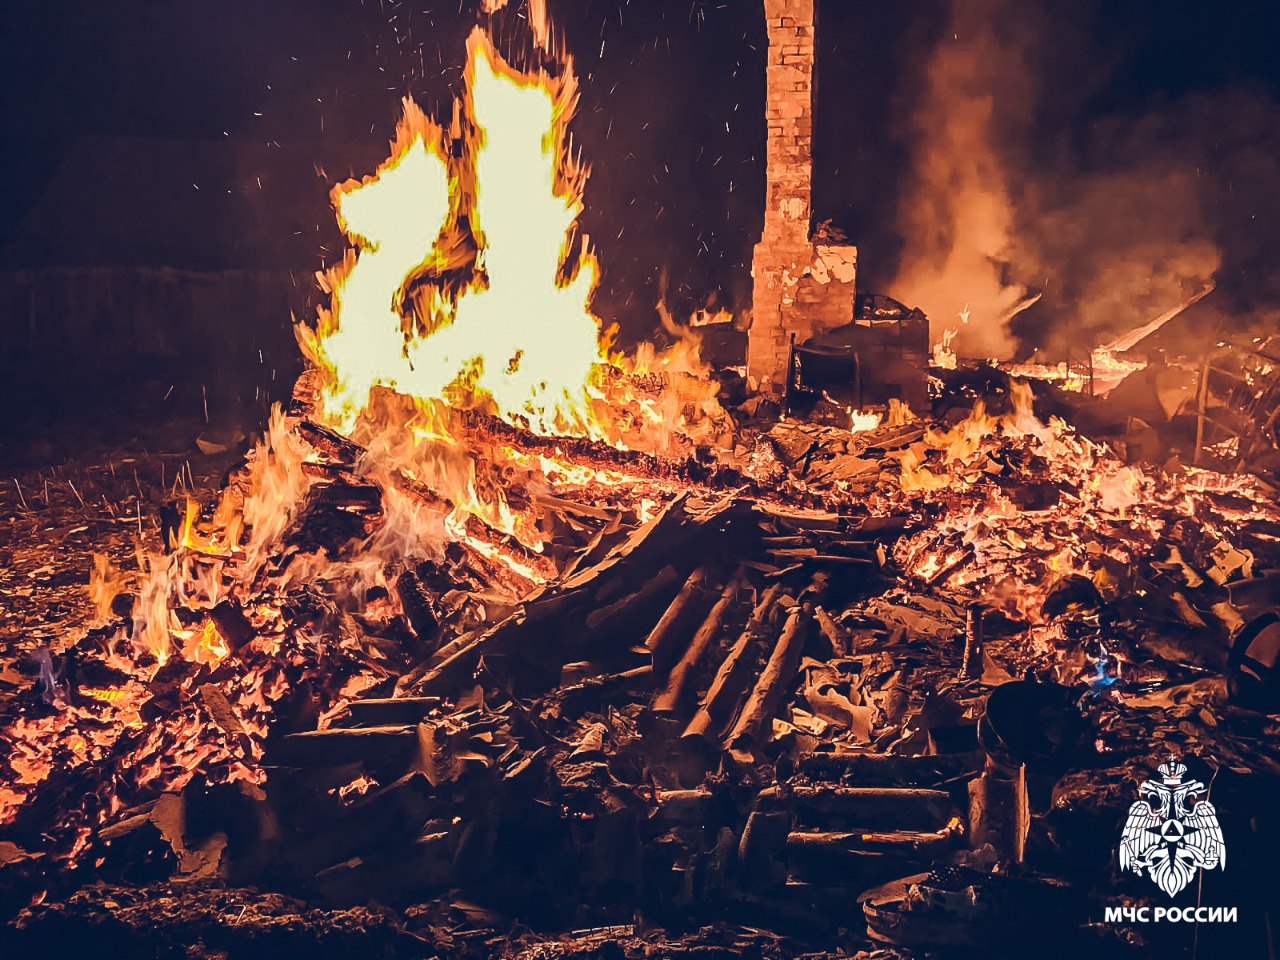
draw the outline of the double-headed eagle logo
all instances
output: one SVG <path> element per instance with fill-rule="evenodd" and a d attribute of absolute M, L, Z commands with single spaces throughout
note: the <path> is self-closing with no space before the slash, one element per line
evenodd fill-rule
<path fill-rule="evenodd" d="M 1225 868 L 1225 844 L 1214 806 L 1207 800 L 1207 788 L 1197 780 L 1183 781 L 1187 767 L 1172 757 L 1159 767 L 1160 780 L 1147 780 L 1139 789 L 1140 798 L 1130 808 L 1119 848 L 1119 862 L 1122 870 L 1131 870 L 1140 876 L 1146 871 L 1151 880 L 1171 897 L 1183 890 L 1195 876 L 1198 869 Z M 1195 803 L 1188 803 L 1191 797 L 1201 797 Z"/>

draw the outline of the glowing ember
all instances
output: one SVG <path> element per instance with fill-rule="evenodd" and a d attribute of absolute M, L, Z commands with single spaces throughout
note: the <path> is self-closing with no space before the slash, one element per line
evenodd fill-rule
<path fill-rule="evenodd" d="M 884 416 L 875 412 L 861 412 L 857 410 L 850 410 L 850 432 L 855 433 L 873 430 L 880 426 Z"/>
<path fill-rule="evenodd" d="M 957 365 L 957 356 L 951 345 L 957 333 L 957 328 L 947 328 L 943 333 L 941 341 L 932 345 L 931 356 L 931 362 L 933 366 L 945 369 L 955 369 Z"/>

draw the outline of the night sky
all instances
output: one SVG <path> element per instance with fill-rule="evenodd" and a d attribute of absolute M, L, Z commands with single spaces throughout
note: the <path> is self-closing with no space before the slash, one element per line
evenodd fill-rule
<path fill-rule="evenodd" d="M 0 231 L 8 263 L 162 262 L 202 269 L 262 263 L 307 270 L 334 259 L 342 248 L 325 201 L 329 180 L 361 173 L 382 157 L 405 92 L 440 114 L 460 83 L 464 37 L 476 19 L 477 0 L 222 0 L 113 0 L 109 3 L 13 0 L 6 4 L 0 95 L 6 133 Z M 1149 165 L 1184 168 L 1199 194 L 1195 225 L 1224 251 L 1219 283 L 1242 309 L 1266 309 L 1280 301 L 1274 261 L 1280 85 L 1276 7 L 1262 2 L 1168 3 L 1140 0 L 1052 4 L 1043 1 L 992 9 L 1010 49 L 1010 114 L 996 96 L 997 148 L 1019 172 L 1016 190 L 1035 188 L 1037 217 L 1078 178 Z M 715 300 L 741 309 L 749 305 L 751 246 L 758 237 L 763 191 L 764 15 L 755 0 L 551 0 L 552 15 L 577 63 L 584 100 L 573 133 L 592 167 L 586 224 L 605 265 L 597 311 L 634 339 L 652 330 L 660 275 L 681 310 Z M 860 247 L 862 289 L 881 289 L 893 279 L 905 243 L 896 215 L 916 143 L 907 126 L 931 52 L 951 29 L 945 0 L 827 0 L 821 3 L 815 187 L 816 216 L 841 226 Z M 58 165 L 78 144 L 122 136 L 201 144 L 191 175 L 113 174 L 87 201 L 49 198 Z M 233 171 L 213 160 L 230 150 L 240 156 Z M 1093 225 L 1085 222 L 1071 244 L 1086 245 Z M 1077 259 L 1078 250 L 1051 248 L 1064 261 Z"/>

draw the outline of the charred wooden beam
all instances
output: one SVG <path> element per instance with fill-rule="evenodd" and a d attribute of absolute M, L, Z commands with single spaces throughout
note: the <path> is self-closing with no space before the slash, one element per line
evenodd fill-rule
<path fill-rule="evenodd" d="M 868 542 L 895 540 L 909 532 L 914 528 L 911 516 L 907 514 L 892 515 L 864 518 L 853 528 L 844 535 L 844 539 L 851 541 Z"/>
<path fill-rule="evenodd" d="M 699 567 L 689 575 L 680 591 L 648 635 L 646 642 L 656 672 L 665 675 L 677 658 L 676 649 L 680 635 L 692 619 L 700 612 L 707 595 L 707 568 Z"/>
<path fill-rule="evenodd" d="M 296 430 L 310 445 L 332 459 L 348 465 L 355 465 L 367 451 L 364 446 L 342 435 L 328 427 L 309 419 L 301 419 L 296 426 Z"/>
<path fill-rule="evenodd" d="M 768 501 L 760 501 L 753 507 L 759 514 L 784 529 L 803 531 L 817 531 L 835 534 L 845 530 L 848 525 L 848 519 L 837 514 L 824 510 L 797 511 L 794 504 L 772 503 Z"/>
<path fill-rule="evenodd" d="M 722 663 L 701 706 L 685 730 L 684 736 L 717 737 L 726 723 L 731 719 L 732 712 L 746 688 L 754 649 L 764 640 L 782 585 L 776 582 L 767 589 L 758 602 L 747 625 Z"/>
<path fill-rule="evenodd" d="M 916 421 L 897 427 L 885 428 L 881 431 L 868 434 L 866 439 L 862 441 L 861 451 L 877 450 L 891 451 L 900 449 L 918 441 L 924 437 L 927 428 L 922 422 Z"/>
<path fill-rule="evenodd" d="M 925 582 L 929 586 L 936 586 L 946 581 L 954 574 L 974 560 L 976 555 L 973 545 L 967 545 L 961 552 L 927 578 Z"/>
<path fill-rule="evenodd" d="M 305 509 L 309 508 L 313 509 L 321 506 L 353 511 L 366 514 L 376 514 L 382 510 L 382 489 L 374 483 L 349 477 L 329 478 L 311 485 L 307 493 Z"/>
<path fill-rule="evenodd" d="M 354 728 L 340 728 L 289 734 L 282 738 L 271 752 L 270 760 L 274 765 L 304 767 L 331 767 L 360 762 L 379 767 L 408 762 L 418 744 L 417 729 L 415 725 Z"/>
<path fill-rule="evenodd" d="M 502 653 L 507 650 L 518 635 L 523 631 L 528 620 L 526 609 L 522 607 L 502 621 L 483 633 L 466 635 L 442 647 L 433 658 L 432 665 L 413 686 L 414 693 L 422 693 L 463 681 L 474 670 L 480 659 L 488 653 Z"/>
<path fill-rule="evenodd" d="M 866 852 L 935 855 L 954 845 L 959 833 L 957 828 L 945 828 L 935 831 L 861 831 L 853 832 L 831 831 L 792 831 L 787 838 L 788 853 L 805 852 L 840 859 L 840 854 Z"/>
<path fill-rule="evenodd" d="M 964 644 L 960 676 L 961 680 L 973 680 L 979 678 L 983 672 L 984 622 L 985 607 L 976 601 L 967 607 L 964 635 Z"/>
<path fill-rule="evenodd" d="M 702 824 L 708 822 L 711 808 L 715 801 L 712 793 L 705 786 L 689 789 L 660 790 L 656 792 L 654 798 L 658 808 L 654 811 L 654 817 L 664 823 L 672 822 L 692 824 Z"/>
<path fill-rule="evenodd" d="M 531 500 L 538 506 L 591 520 L 606 521 L 613 519 L 619 512 L 615 509 L 609 509 L 546 494 L 539 493 L 532 496 Z"/>
<path fill-rule="evenodd" d="M 798 536 L 766 538 L 761 542 L 768 556 L 780 561 L 832 558 L 839 560 L 858 561 L 870 567 L 879 567 L 879 559 L 876 538 L 854 539 L 844 535 L 838 537 L 827 534 L 811 534 Z"/>
<path fill-rule="evenodd" d="M 958 815 L 949 793 L 941 790 L 849 787 L 837 786 L 778 786 L 763 789 L 757 797 L 757 809 L 768 810 L 785 809 L 795 811 L 802 819 L 821 818 L 833 828 L 841 823 L 864 829 L 913 830 L 929 831 L 942 829 L 950 824 Z"/>
<path fill-rule="evenodd" d="M 587 629 L 595 636 L 613 636 L 622 627 L 629 627 L 634 637 L 638 623 L 645 623 L 645 610 L 651 611 L 656 601 L 660 602 L 679 579 L 674 567 L 668 564 L 647 580 L 634 592 L 590 612 L 586 618 Z"/>
<path fill-rule="evenodd" d="M 636 584 L 653 576 L 659 569 L 692 543 L 696 543 L 701 550 L 708 551 L 716 545 L 715 533 L 709 526 L 725 513 L 724 507 L 713 508 L 703 516 L 695 515 L 688 507 L 688 493 L 682 493 L 663 508 L 659 514 L 632 532 L 588 566 L 577 568 L 564 576 L 556 588 L 557 593 L 589 598 L 593 609 L 633 591 Z"/>
<path fill-rule="evenodd" d="M 911 756 L 901 756 L 884 754 L 830 753 L 815 753 L 802 756 L 798 764 L 801 773 L 814 779 L 838 778 L 847 785 L 872 786 L 935 786 L 968 774 L 978 773 L 982 764 L 978 754 L 946 754 Z"/>
<path fill-rule="evenodd" d="M 229 649 L 234 654 L 253 639 L 256 633 L 255 629 L 244 612 L 238 601 L 228 598 L 217 603 L 209 613 L 217 628 L 219 633 L 227 643 Z"/>
<path fill-rule="evenodd" d="M 633 690 L 646 689 L 653 684 L 653 671 L 651 665 L 643 665 L 633 669 L 600 676 L 590 677 L 576 684 L 560 688 L 551 694 L 550 698 L 570 707 L 581 709 L 585 704 L 621 690 Z"/>
<path fill-rule="evenodd" d="M 852 653 L 852 644 L 848 631 L 836 621 L 823 606 L 819 605 L 815 607 L 814 615 L 820 630 L 831 646 L 833 655 L 838 658 L 847 657 Z"/>
<path fill-rule="evenodd" d="M 406 570 L 397 578 L 395 589 L 408 623 L 423 644 L 434 645 L 437 641 L 440 628 L 431 595 L 414 570 Z"/>
<path fill-rule="evenodd" d="M 529 453 L 539 453 L 600 469 L 718 489 L 738 489 L 759 490 L 756 482 L 734 469 L 702 462 L 692 458 L 674 460 L 639 451 L 620 449 L 606 443 L 582 437 L 544 436 L 521 429 L 491 415 L 472 410 L 458 412 L 461 425 L 475 438 Z"/>
<path fill-rule="evenodd" d="M 440 706 L 442 702 L 439 697 L 401 697 L 397 698 L 375 698 L 352 701 L 347 707 L 349 724 L 367 727 L 406 725 L 418 723 L 432 711 Z"/>
<path fill-rule="evenodd" d="M 653 705 L 654 711 L 661 714 L 675 714 L 689 694 L 691 684 L 704 658 L 721 631 L 727 615 L 735 603 L 742 578 L 739 572 L 731 577 L 723 589 L 719 598 L 707 615 L 684 654 L 671 670 L 664 687 L 655 698 Z"/>
<path fill-rule="evenodd" d="M 792 610 L 770 657 L 756 683 L 726 741 L 726 747 L 735 748 L 749 741 L 758 741 L 766 724 L 771 721 L 789 684 L 794 680 L 804 640 L 807 615 L 801 607 Z"/>

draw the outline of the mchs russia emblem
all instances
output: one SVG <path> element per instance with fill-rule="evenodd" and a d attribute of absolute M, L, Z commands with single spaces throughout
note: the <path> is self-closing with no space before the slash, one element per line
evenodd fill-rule
<path fill-rule="evenodd" d="M 1159 767 L 1160 780 L 1146 780 L 1139 789 L 1139 799 L 1130 806 L 1119 849 L 1120 869 L 1147 876 L 1171 897 L 1183 890 L 1201 869 L 1225 868 L 1225 845 L 1214 807 L 1208 800 L 1206 786 L 1197 780 L 1183 780 L 1188 768 L 1172 757 Z"/>

